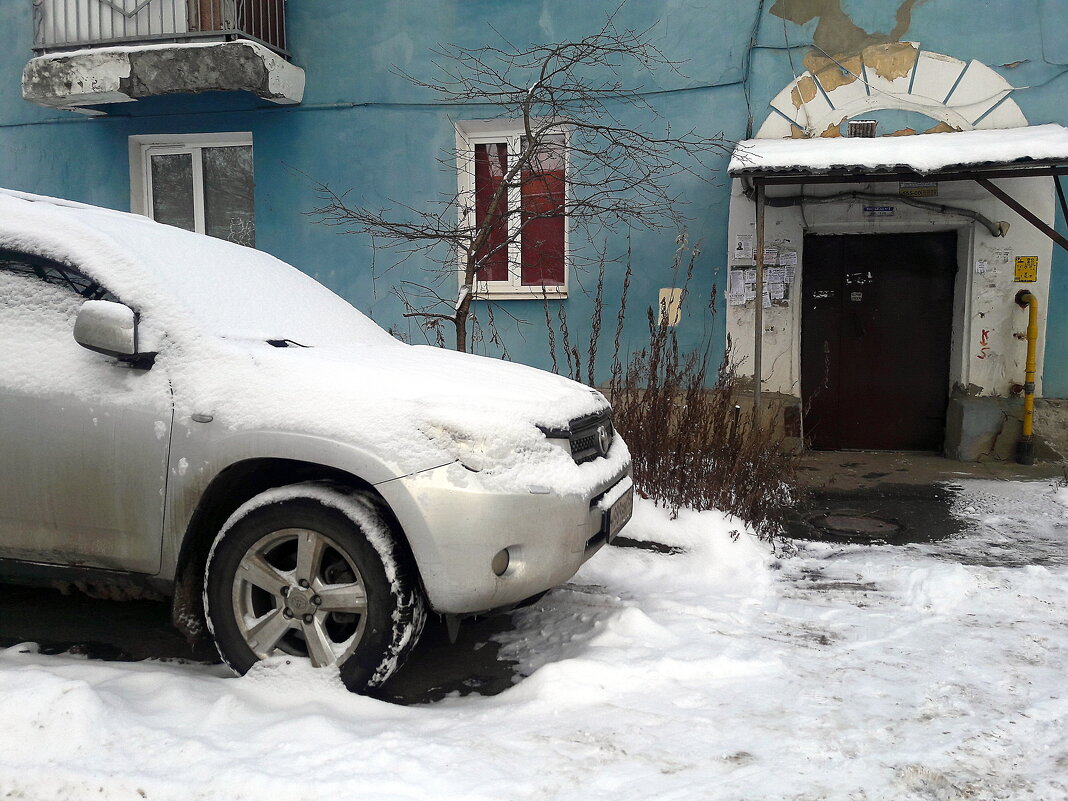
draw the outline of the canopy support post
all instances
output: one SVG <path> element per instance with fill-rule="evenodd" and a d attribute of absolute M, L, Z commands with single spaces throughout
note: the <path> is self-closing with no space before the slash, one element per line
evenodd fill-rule
<path fill-rule="evenodd" d="M 754 180 L 756 196 L 756 238 L 754 255 L 756 268 L 756 293 L 754 313 L 754 361 L 753 428 L 758 429 L 761 423 L 762 346 L 763 338 L 763 304 L 765 240 L 765 186 L 760 178 Z"/>
<path fill-rule="evenodd" d="M 1061 183 L 1061 177 L 1059 174 L 1054 176 L 1054 182 L 1059 200 L 1063 218 L 1068 222 L 1068 201 L 1066 201 L 1064 190 Z"/>

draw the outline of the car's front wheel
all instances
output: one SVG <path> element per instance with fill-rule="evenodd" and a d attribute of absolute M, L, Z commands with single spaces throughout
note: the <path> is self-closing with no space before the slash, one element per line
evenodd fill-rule
<path fill-rule="evenodd" d="M 222 659 L 241 675 L 259 660 L 279 653 L 308 658 L 316 667 L 337 666 L 342 681 L 356 692 L 381 684 L 401 665 L 419 637 L 425 617 L 424 601 L 409 560 L 405 559 L 379 505 L 372 498 L 320 484 L 305 484 L 271 490 L 252 499 L 236 512 L 217 538 L 209 555 L 205 578 L 205 613 Z"/>

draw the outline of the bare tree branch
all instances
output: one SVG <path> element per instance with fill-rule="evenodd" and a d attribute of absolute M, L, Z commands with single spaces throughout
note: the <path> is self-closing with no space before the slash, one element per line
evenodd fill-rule
<path fill-rule="evenodd" d="M 322 223 L 349 233 L 370 235 L 385 248 L 397 250 L 399 263 L 417 254 L 432 255 L 433 272 L 424 285 L 404 281 L 396 291 L 405 306 L 405 317 L 421 318 L 440 339 L 442 322 L 454 324 L 456 350 L 467 350 L 480 271 L 498 255 L 521 245 L 524 233 L 537 220 L 564 216 L 571 231 L 571 252 L 565 255 L 573 266 L 582 260 L 577 242 L 592 242 L 615 230 L 679 228 L 684 222 L 681 199 L 672 189 L 674 180 L 683 175 L 707 181 L 711 158 L 725 154 L 731 145 L 720 134 L 707 136 L 691 130 L 680 134 L 658 116 L 638 85 L 628 85 L 624 76 L 679 68 L 651 41 L 650 30 L 617 29 L 611 16 L 598 31 L 579 40 L 517 47 L 498 34 L 505 44 L 470 48 L 445 43 L 433 51 L 437 78 L 422 78 L 393 69 L 416 86 L 432 91 L 443 104 L 494 106 L 494 118 L 514 120 L 523 132 L 522 148 L 508 156 L 502 175 L 476 216 L 472 194 L 458 191 L 417 206 L 392 202 L 387 209 L 349 205 L 346 192 L 338 192 L 323 182 L 316 185 L 318 205 L 308 213 Z M 566 192 L 547 209 L 515 207 L 508 201 L 527 188 L 542 191 L 554 179 L 549 164 L 566 161 Z M 443 169 L 450 171 L 473 163 L 469 153 L 452 151 L 440 158 Z M 487 316 L 491 342 L 498 341 L 492 311 Z M 604 253 L 589 256 L 590 265 L 604 264 Z M 450 298 L 452 285 L 460 291 Z"/>

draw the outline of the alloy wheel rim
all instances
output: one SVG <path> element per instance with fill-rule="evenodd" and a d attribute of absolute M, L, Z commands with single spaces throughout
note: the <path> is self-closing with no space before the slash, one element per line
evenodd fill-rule
<path fill-rule="evenodd" d="M 255 542 L 245 553 L 239 563 L 232 582 L 231 595 L 234 617 L 242 638 L 260 660 L 279 652 L 309 658 L 316 667 L 342 664 L 353 654 L 366 629 L 367 605 L 366 585 L 355 563 L 342 547 L 326 535 L 310 529 L 288 528 L 268 533 Z"/>

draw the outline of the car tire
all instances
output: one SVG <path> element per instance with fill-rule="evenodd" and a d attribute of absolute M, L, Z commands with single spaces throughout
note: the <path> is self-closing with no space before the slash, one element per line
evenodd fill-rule
<path fill-rule="evenodd" d="M 307 658 L 317 667 L 336 666 L 347 688 L 358 693 L 380 685 L 402 665 L 419 638 L 425 619 L 425 601 L 409 556 L 403 551 L 380 503 L 370 496 L 322 484 L 311 483 L 270 490 L 250 500 L 234 513 L 217 537 L 208 556 L 204 582 L 204 605 L 208 625 L 222 659 L 240 675 L 261 660 L 278 654 Z"/>

